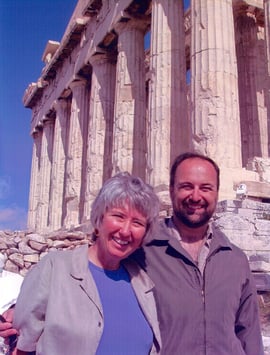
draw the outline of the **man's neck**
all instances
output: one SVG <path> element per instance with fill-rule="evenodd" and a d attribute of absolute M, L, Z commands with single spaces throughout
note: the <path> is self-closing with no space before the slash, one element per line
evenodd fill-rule
<path fill-rule="evenodd" d="M 208 223 L 202 226 L 195 228 L 189 227 L 185 225 L 180 221 L 177 218 L 173 217 L 173 221 L 181 237 L 181 240 L 186 243 L 197 243 L 202 241 L 205 237 L 208 226 Z"/>

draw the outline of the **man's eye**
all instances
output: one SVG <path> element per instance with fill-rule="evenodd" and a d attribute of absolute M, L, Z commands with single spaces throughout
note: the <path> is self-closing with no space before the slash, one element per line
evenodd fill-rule
<path fill-rule="evenodd" d="M 212 191 L 213 190 L 211 186 L 205 186 L 200 189 L 204 192 Z"/>
<path fill-rule="evenodd" d="M 183 189 L 184 190 L 191 190 L 192 188 L 192 186 L 188 185 L 181 185 L 180 187 L 179 185 L 179 190 Z"/>

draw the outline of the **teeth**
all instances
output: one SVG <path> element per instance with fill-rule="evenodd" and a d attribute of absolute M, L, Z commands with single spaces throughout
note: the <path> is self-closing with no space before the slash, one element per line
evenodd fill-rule
<path fill-rule="evenodd" d="M 117 238 L 113 238 L 114 241 L 121 245 L 126 245 L 130 242 L 122 240 Z"/>

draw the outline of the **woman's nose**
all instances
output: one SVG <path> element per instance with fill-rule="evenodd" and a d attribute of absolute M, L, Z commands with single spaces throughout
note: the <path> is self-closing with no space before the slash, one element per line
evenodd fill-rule
<path fill-rule="evenodd" d="M 121 227 L 120 233 L 124 236 L 129 236 L 131 232 L 131 225 L 129 221 L 124 221 Z"/>

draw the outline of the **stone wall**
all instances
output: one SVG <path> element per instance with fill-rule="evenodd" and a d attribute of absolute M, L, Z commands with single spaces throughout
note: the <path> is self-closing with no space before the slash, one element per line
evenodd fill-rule
<path fill-rule="evenodd" d="M 225 200 L 218 203 L 215 218 L 215 222 L 219 228 L 228 236 L 230 240 L 244 251 L 248 257 L 250 265 L 255 277 L 257 288 L 259 290 L 266 291 L 270 291 L 270 203 L 263 203 L 247 199 L 242 200 Z"/>

